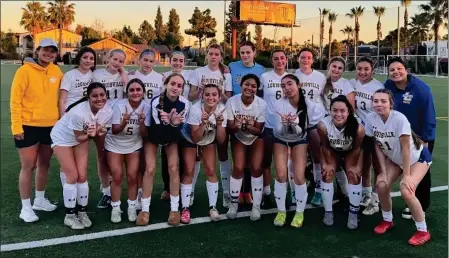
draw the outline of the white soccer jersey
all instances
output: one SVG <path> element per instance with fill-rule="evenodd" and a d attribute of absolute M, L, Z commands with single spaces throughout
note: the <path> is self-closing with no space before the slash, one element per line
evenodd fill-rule
<path fill-rule="evenodd" d="M 305 97 L 308 109 L 309 128 L 317 125 L 320 120 L 325 116 L 326 112 L 322 98 L 324 87 L 326 83 L 326 78 L 323 73 L 313 70 L 311 74 L 307 75 L 301 72 L 299 68 L 295 72 L 295 74 L 298 78 L 300 82 L 300 86 Z"/>
<path fill-rule="evenodd" d="M 182 70 L 181 74 L 184 78 L 185 82 L 182 95 L 186 98 L 188 98 L 190 90 L 191 83 L 191 79 L 194 74 L 194 70 Z M 162 74 L 166 78 L 173 73 L 172 71 L 168 71 Z"/>
<path fill-rule="evenodd" d="M 145 92 L 144 96 L 145 100 L 149 105 L 151 100 L 151 99 L 156 96 L 160 95 L 164 88 L 164 85 L 162 79 L 163 79 L 163 75 L 153 70 L 148 74 L 146 75 L 137 70 L 133 75 L 128 75 L 128 79 L 130 80 L 136 78 L 140 79 L 144 84 L 145 88 Z M 125 85 L 124 90 L 126 93 L 126 87 Z"/>
<path fill-rule="evenodd" d="M 282 97 L 281 99 L 277 100 L 274 104 L 274 118 L 275 116 L 274 122 L 273 135 L 277 138 L 283 141 L 288 142 L 295 142 L 300 141 L 306 139 L 307 135 L 306 128 L 307 130 L 307 121 L 305 121 L 305 126 L 304 131 L 298 126 L 293 126 L 289 128 L 285 128 L 282 124 L 282 120 L 279 114 L 286 115 L 290 114 L 295 116 L 298 110 L 292 106 L 289 101 L 286 97 Z M 299 119 L 300 118 L 296 117 L 295 123 L 299 123 Z"/>
<path fill-rule="evenodd" d="M 90 125 L 96 125 L 97 123 L 101 126 L 111 127 L 110 126 L 112 114 L 112 110 L 107 106 L 102 109 L 98 111 L 96 115 L 93 115 L 88 102 L 86 101 L 81 103 L 80 103 L 71 109 L 66 113 L 63 116 L 55 125 L 52 129 L 50 136 L 52 140 L 52 146 L 67 146 L 69 147 L 78 145 L 79 143 L 76 139 L 74 132 L 74 130 L 79 131 L 87 131 Z"/>
<path fill-rule="evenodd" d="M 78 69 L 73 69 L 64 74 L 61 84 L 60 89 L 68 92 L 65 108 L 66 110 L 69 105 L 79 100 L 86 95 L 88 86 L 92 81 L 92 73 L 90 69 L 86 74 L 81 73 Z"/>
<path fill-rule="evenodd" d="M 352 145 L 353 141 L 352 137 L 348 138 L 344 137 L 345 128 L 341 129 L 341 130 L 336 127 L 333 122 L 331 116 L 327 116 L 320 121 L 325 125 L 327 132 L 329 143 L 331 147 L 332 148 L 337 151 L 348 151 L 352 150 Z"/>
<path fill-rule="evenodd" d="M 365 123 L 366 117 L 369 113 L 373 112 L 372 105 L 372 101 L 374 93 L 379 89 L 384 88 L 384 85 L 374 78 L 371 81 L 365 84 L 361 84 L 359 80 L 355 82 L 355 99 L 356 113 L 359 118 Z"/>
<path fill-rule="evenodd" d="M 107 103 L 111 108 L 112 109 L 114 105 L 118 100 L 123 99 L 124 88 L 125 86 L 122 77 L 118 71 L 115 75 L 110 73 L 105 69 L 98 69 L 93 72 L 93 81 L 95 82 L 99 82 L 103 83 L 106 88 L 106 92 L 108 101 Z"/>
<path fill-rule="evenodd" d="M 185 139 L 190 142 L 194 143 L 191 136 L 191 125 L 195 125 L 197 126 L 201 124 L 202 109 L 203 103 L 199 101 L 193 104 L 188 114 L 186 121 L 183 125 L 183 127 L 181 131 Z M 209 118 L 209 124 L 205 127 L 205 132 L 201 141 L 195 144 L 202 146 L 208 145 L 214 142 L 216 135 L 216 129 L 217 127 L 215 114 L 218 114 L 224 110 L 225 110 L 225 104 L 220 103 L 217 108 L 215 112 Z M 226 127 L 227 121 L 227 115 L 226 111 L 222 113 L 224 119 L 222 123 L 222 127 Z"/>
<path fill-rule="evenodd" d="M 190 79 L 190 81 L 192 85 L 202 87 L 207 84 L 213 84 L 218 85 L 222 88 L 222 92 L 224 93 L 229 91 L 232 92 L 232 77 L 230 73 L 227 73 L 223 74 L 220 70 L 214 71 L 210 70 L 208 66 L 204 66 L 194 70 L 194 73 Z"/>
<path fill-rule="evenodd" d="M 354 78 L 350 80 L 349 79 L 350 84 L 353 89 L 354 90 L 355 90 L 356 84 L 358 80 Z"/>
<path fill-rule="evenodd" d="M 260 88 L 263 92 L 263 98 L 267 105 L 266 119 L 265 128 L 273 128 L 275 125 L 274 103 L 283 96 L 281 85 L 281 80 L 284 76 L 288 74 L 286 71 L 283 75 L 279 75 L 274 72 L 274 70 L 272 70 L 262 74 L 260 77 Z"/>
<path fill-rule="evenodd" d="M 423 145 L 421 145 L 420 149 L 416 149 L 415 145 L 413 142 L 411 130 L 411 126 L 405 115 L 397 111 L 392 110 L 385 124 L 377 113 L 373 112 L 367 115 L 366 120 L 366 136 L 373 136 L 384 153 L 391 161 L 402 168 L 402 151 L 400 143 L 400 136 L 405 135 L 409 135 L 410 137 L 409 143 L 410 147 L 410 166 L 417 162 L 423 149 Z"/>
<path fill-rule="evenodd" d="M 130 118 L 125 128 L 120 133 L 115 135 L 112 132 L 112 128 L 107 134 L 105 140 L 105 149 L 112 152 L 120 154 L 129 154 L 134 152 L 138 150 L 143 146 L 142 139 L 140 133 L 140 129 L 139 116 L 142 112 L 146 115 L 149 115 L 150 105 L 146 101 L 142 101 L 138 108 L 134 110 L 130 105 L 128 99 L 123 99 L 116 102 L 114 106 L 112 118 L 111 123 L 113 125 L 117 125 L 121 124 L 122 118 L 126 112 L 130 114 Z"/>
<path fill-rule="evenodd" d="M 267 105 L 265 101 L 259 97 L 255 96 L 255 98 L 252 103 L 248 106 L 244 105 L 241 99 L 241 94 L 237 94 L 227 100 L 226 105 L 227 119 L 230 120 L 235 120 L 236 117 L 242 121 L 254 120 L 256 122 L 264 123 L 266 120 L 266 113 Z M 236 138 L 246 145 L 250 145 L 259 137 L 254 135 L 247 131 L 238 131 L 235 135 Z"/>
<path fill-rule="evenodd" d="M 334 92 L 328 92 L 324 99 L 325 99 L 325 104 L 326 110 L 329 114 L 330 108 L 330 101 L 340 95 L 342 95 L 346 96 L 354 91 L 354 90 L 349 80 L 348 80 L 344 78 L 340 78 L 337 82 L 332 82 L 333 86 Z"/>

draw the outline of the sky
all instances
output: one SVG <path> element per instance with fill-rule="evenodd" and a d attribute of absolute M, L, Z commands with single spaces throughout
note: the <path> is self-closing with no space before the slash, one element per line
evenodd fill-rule
<path fill-rule="evenodd" d="M 125 24 L 130 25 L 134 32 L 138 32 L 139 26 L 145 19 L 154 26 L 157 7 L 161 7 L 164 23 L 168 22 L 169 9 L 175 8 L 180 17 L 180 25 L 184 40 L 184 45 L 193 45 L 196 38 L 184 34 L 184 30 L 190 28 L 189 20 L 196 6 L 203 10 L 210 8 L 212 16 L 217 20 L 217 33 L 216 38 L 220 43 L 223 39 L 224 15 L 224 1 L 72 1 L 76 6 L 76 15 L 72 30 L 79 24 L 89 26 L 97 19 L 103 22 L 105 29 L 109 30 L 122 28 Z M 300 27 L 293 29 L 293 41 L 301 44 L 305 41 L 314 39 L 314 43 L 318 43 L 319 27 L 319 8 L 326 8 L 338 14 L 336 22 L 333 26 L 333 38 L 339 40 L 346 38 L 340 31 L 347 25 L 354 27 L 354 20 L 344 16 L 351 8 L 360 5 L 366 9 L 360 21 L 361 30 L 360 39 L 366 42 L 376 40 L 376 29 L 377 19 L 373 11 L 373 5 L 387 7 L 385 16 L 381 18 L 383 35 L 386 36 L 389 31 L 397 28 L 397 7 L 401 5 L 399 1 L 280 1 L 284 3 L 291 3 L 296 5 L 296 19 Z M 10 29 L 14 32 L 22 32 L 26 30 L 19 25 L 22 13 L 21 8 L 25 7 L 26 1 L 1 1 L 1 30 L 6 32 Z M 291 33 L 291 28 L 280 28 L 276 31 L 274 26 L 263 26 L 263 37 L 274 38 L 278 40 L 285 36 L 290 37 Z M 419 12 L 418 4 L 424 4 L 428 1 L 413 1 L 408 11 L 410 17 Z M 404 7 L 400 7 L 400 26 L 403 26 Z M 325 43 L 328 39 L 328 23 L 326 18 L 325 37 Z M 249 30 L 254 38 L 254 25 L 250 25 Z M 41 3 L 46 5 L 46 1 Z M 226 1 L 228 6 L 230 1 Z"/>

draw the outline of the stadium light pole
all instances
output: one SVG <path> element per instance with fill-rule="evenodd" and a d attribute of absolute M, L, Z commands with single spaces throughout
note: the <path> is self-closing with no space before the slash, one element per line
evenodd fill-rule
<path fill-rule="evenodd" d="M 224 14 L 223 18 L 224 16 L 223 33 L 223 59 L 227 58 L 226 57 L 226 0 L 224 0 Z"/>
<path fill-rule="evenodd" d="M 397 34 L 397 55 L 400 55 L 400 8 L 398 5 L 397 25 L 397 31 L 398 29 Z"/>

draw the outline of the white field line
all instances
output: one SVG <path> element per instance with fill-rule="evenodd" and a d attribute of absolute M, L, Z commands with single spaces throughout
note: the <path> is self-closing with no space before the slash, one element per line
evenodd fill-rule
<path fill-rule="evenodd" d="M 173 227 L 164 222 L 159 223 L 141 227 L 133 227 L 114 230 L 78 235 L 34 241 L 0 245 L 1 252 L 6 252 L 11 251 L 28 249 L 51 246 L 80 242 L 91 240 L 125 235 L 150 231 L 160 230 Z M 185 225 L 181 224 L 182 227 L 197 224 L 210 223 L 211 221 L 209 217 L 199 217 L 191 220 L 190 224 Z M 431 192 L 435 192 L 448 190 L 448 185 L 444 186 L 440 186 L 431 188 Z M 237 216 L 238 218 L 249 217 L 251 212 L 249 210 L 244 212 L 239 212 Z M 277 213 L 277 208 L 266 210 L 261 210 L 261 214 L 272 214 Z M 401 195 L 400 192 L 392 192 L 391 197 L 397 197 Z M 307 204 L 305 209 L 311 209 L 318 208 Z M 221 220 L 227 220 L 226 214 L 221 214 Z M 290 206 L 289 211 L 295 211 L 295 206 Z"/>

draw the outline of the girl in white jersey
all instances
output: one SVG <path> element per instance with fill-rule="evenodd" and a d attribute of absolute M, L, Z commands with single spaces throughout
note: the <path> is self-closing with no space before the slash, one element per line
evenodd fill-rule
<path fill-rule="evenodd" d="M 221 46 L 217 44 L 212 44 L 208 46 L 206 59 L 207 65 L 196 69 L 190 79 L 191 85 L 189 96 L 189 100 L 193 101 L 193 102 L 198 100 L 201 91 L 204 85 L 209 84 L 219 85 L 222 91 L 221 96 L 222 102 L 226 103 L 227 99 L 232 96 L 232 78 L 230 72 L 225 72 L 226 68 L 222 63 L 223 57 L 223 50 Z M 217 148 L 220 167 L 220 173 L 222 180 L 222 189 L 224 184 L 228 182 L 223 179 L 229 179 L 231 172 L 231 164 L 229 160 L 228 153 L 229 138 L 226 135 L 227 139 L 223 144 L 217 144 Z M 229 207 L 230 200 L 224 198 L 223 203 L 223 207 Z"/>
<path fill-rule="evenodd" d="M 52 147 L 55 155 L 61 166 L 62 170 L 65 174 L 65 181 L 63 187 L 63 196 L 66 213 L 64 224 L 73 229 L 82 229 L 90 227 L 92 223 L 87 215 L 86 210 L 88 202 L 89 189 L 87 179 L 88 154 L 89 148 L 88 140 L 103 137 L 106 133 L 112 115 L 112 111 L 106 106 L 106 88 L 100 83 L 95 82 L 88 85 L 86 92 L 86 96 L 70 105 L 63 116 L 56 124 L 51 131 Z"/>
<path fill-rule="evenodd" d="M 238 211 L 238 199 L 242 185 L 243 171 L 247 162 L 249 162 L 251 173 L 251 183 L 253 199 L 250 220 L 255 221 L 261 219 L 260 206 L 262 200 L 263 180 L 263 172 L 262 163 L 264 154 L 263 150 L 264 146 L 262 135 L 266 117 L 266 102 L 255 94 L 260 86 L 259 78 L 253 74 L 246 74 L 241 81 L 241 93 L 230 98 L 226 104 L 227 120 L 227 127 L 228 131 L 231 136 L 231 143 L 233 162 L 232 176 L 230 180 L 231 203 L 226 216 L 231 219 L 235 219 Z M 246 150 L 250 148 L 250 160 L 246 159 Z"/>
<path fill-rule="evenodd" d="M 92 71 L 94 71 L 96 66 L 96 55 L 95 51 L 91 48 L 87 47 L 82 47 L 75 58 L 75 68 L 71 70 L 64 74 L 60 87 L 59 102 L 58 101 L 59 107 L 60 118 L 63 116 L 68 106 L 79 100 L 87 94 L 87 89 L 88 85 L 92 82 Z M 64 185 L 65 181 L 65 174 L 61 169 L 60 174 L 61 184 Z"/>
<path fill-rule="evenodd" d="M 318 124 L 318 130 L 321 140 L 321 147 L 323 155 L 322 164 L 322 180 L 321 184 L 322 194 L 322 199 L 325 212 L 323 219 L 323 223 L 328 226 L 332 226 L 334 222 L 332 205 L 333 201 L 334 189 L 333 180 L 337 170 L 344 166 L 349 182 L 346 193 L 349 198 L 349 212 L 347 226 L 350 230 L 358 228 L 358 214 L 362 191 L 360 166 L 361 158 L 361 146 L 365 132 L 364 128 L 357 120 L 354 115 L 353 107 L 345 95 L 340 95 L 330 101 L 330 115 L 321 120 Z"/>
<path fill-rule="evenodd" d="M 184 169 L 181 182 L 181 200 L 182 206 L 181 223 L 186 224 L 190 223 L 190 197 L 192 190 L 192 179 L 194 176 L 195 162 L 199 148 L 204 164 L 206 179 L 206 185 L 209 202 L 209 215 L 212 221 L 220 220 L 220 216 L 216 207 L 219 186 L 216 174 L 216 143 L 223 143 L 226 138 L 226 121 L 225 106 L 221 102 L 221 90 L 218 85 L 212 84 L 206 84 L 203 89 L 202 101 L 197 102 L 193 105 L 183 126 L 181 131 L 183 135 L 182 146 L 183 161 Z"/>
<path fill-rule="evenodd" d="M 366 116 L 373 112 L 372 105 L 372 99 L 375 91 L 384 88 L 384 85 L 374 78 L 373 77 L 374 72 L 373 69 L 373 61 L 367 57 L 362 57 L 357 61 L 356 68 L 357 79 L 355 82 L 355 104 L 356 108 L 355 110 L 356 114 L 363 124 L 366 122 Z M 379 211 L 378 204 L 379 200 L 376 192 L 372 194 L 371 179 L 371 164 L 375 165 L 374 168 L 376 168 L 378 164 L 372 163 L 374 148 L 372 144 L 372 140 L 369 136 L 365 136 L 362 146 L 363 150 L 362 175 L 362 184 L 363 188 L 362 195 L 363 196 L 361 205 L 366 207 L 362 213 L 365 215 L 371 215 Z"/>
<path fill-rule="evenodd" d="M 305 97 L 299 87 L 299 80 L 295 75 L 289 74 L 282 78 L 281 85 L 284 97 L 281 98 L 274 103 L 274 128 L 273 132 L 274 138 L 274 157 L 276 172 L 276 176 L 274 192 L 278 211 L 274 221 L 274 226 L 283 226 L 286 221 L 286 200 L 288 173 L 288 154 L 290 148 L 291 157 L 291 161 L 294 173 L 294 184 L 296 207 L 296 212 L 291 224 L 292 227 L 298 228 L 302 226 L 304 218 L 304 211 L 307 200 L 307 188 L 305 180 L 305 171 L 307 159 L 307 125 L 308 121 Z"/>
<path fill-rule="evenodd" d="M 317 124 L 324 117 L 326 113 L 323 101 L 323 93 L 326 82 L 326 77 L 320 72 L 312 69 L 313 59 L 313 53 L 311 49 L 307 48 L 303 48 L 299 53 L 298 61 L 300 68 L 295 71 L 295 74 L 298 78 L 300 82 L 300 86 L 305 97 L 308 109 L 309 126 L 308 131 L 308 137 L 311 154 L 311 158 L 313 159 L 313 170 L 315 185 L 315 193 L 311 202 L 312 205 L 319 206 L 321 205 L 321 190 L 320 186 L 321 180 L 321 158 L 320 139 L 317 130 Z"/>
<path fill-rule="evenodd" d="M 273 128 L 275 124 L 274 120 L 276 115 L 274 111 L 274 103 L 283 96 L 281 85 L 281 79 L 289 73 L 286 72 L 287 58 L 285 51 L 278 48 L 271 53 L 271 59 L 274 69 L 264 73 L 260 77 L 260 87 L 257 94 L 267 103 L 266 121 L 263 133 L 264 145 L 263 171 L 264 179 L 264 204 L 270 202 L 271 188 L 271 168 L 273 152 Z"/>
<path fill-rule="evenodd" d="M 106 69 L 98 69 L 93 72 L 93 81 L 102 83 L 106 87 L 107 105 L 112 109 L 115 102 L 123 98 L 123 87 L 127 82 L 127 75 L 123 68 L 123 65 L 126 58 L 126 55 L 122 49 L 114 49 L 109 54 L 109 62 Z M 97 149 L 97 158 L 98 174 L 100 179 L 102 190 L 102 195 L 98 204 L 97 207 L 102 209 L 106 208 L 110 205 L 111 195 L 109 180 L 110 173 L 108 168 L 104 151 L 104 136 L 103 138 L 99 138 L 95 141 Z"/>
<path fill-rule="evenodd" d="M 150 105 L 144 100 L 145 88 L 144 84 L 139 78 L 134 78 L 129 81 L 126 88 L 127 99 L 119 100 L 114 106 L 112 120 L 112 128 L 105 137 L 105 146 L 108 165 L 110 169 L 112 177 L 111 184 L 111 204 L 112 208 L 111 215 L 111 222 L 116 223 L 121 222 L 121 217 L 120 200 L 122 187 L 123 167 L 125 165 L 126 171 L 128 204 L 127 214 L 129 222 L 135 222 L 137 217 L 136 210 L 136 200 L 138 193 L 137 176 L 139 168 L 139 158 L 143 144 L 142 142 L 141 133 L 146 131 L 145 120 L 145 114 L 149 113 Z"/>
<path fill-rule="evenodd" d="M 431 154 L 420 138 L 412 132 L 410 124 L 407 119 L 402 113 L 393 110 L 393 99 L 391 91 L 384 89 L 380 89 L 374 94 L 372 103 L 375 113 L 368 114 L 366 118 L 366 127 L 367 135 L 373 136 L 377 144 L 375 144 L 376 158 L 378 159 L 380 167 L 376 182 L 376 186 L 380 201 L 383 219 L 380 223 L 373 231 L 377 234 L 382 234 L 394 227 L 392 209 L 392 202 L 390 193 L 394 184 L 398 177 L 402 175 L 402 179 L 400 183 L 400 189 L 402 197 L 411 211 L 417 230 L 415 234 L 407 241 L 411 245 L 422 245 L 430 240 L 430 234 L 427 230 L 424 213 L 421 205 L 415 194 L 416 187 L 428 171 L 432 161 Z"/>

